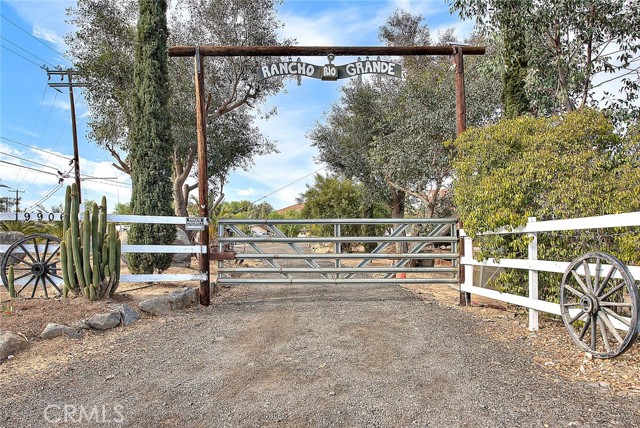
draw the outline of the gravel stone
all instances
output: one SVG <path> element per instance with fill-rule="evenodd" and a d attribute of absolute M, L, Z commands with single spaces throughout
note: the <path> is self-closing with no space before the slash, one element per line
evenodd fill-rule
<path fill-rule="evenodd" d="M 117 326 L 121 323 L 122 317 L 121 313 L 118 311 L 112 311 L 112 312 L 100 314 L 96 314 L 87 319 L 87 323 L 91 328 L 99 330 L 107 330 L 113 328 Z"/>
<path fill-rule="evenodd" d="M 542 366 L 533 363 L 534 355 L 521 340 L 499 341 L 484 334 L 485 323 L 468 313 L 438 304 L 426 305 L 409 291 L 392 285 L 374 284 L 325 285 L 262 285 L 233 287 L 206 308 L 197 307 L 104 335 L 91 335 L 50 356 L 51 364 L 40 367 L 36 376 L 32 370 L 19 370 L 21 355 L 3 365 L 0 383 L 0 426 L 46 426 L 43 413 L 47 405 L 95 407 L 113 419 L 120 410 L 125 427 L 243 427 L 247 426 L 322 427 L 557 427 L 638 426 L 640 422 L 640 397 L 611 395 L 608 389 L 548 376 Z M 88 422 L 76 426 L 99 426 Z"/>
<path fill-rule="evenodd" d="M 11 356 L 24 349 L 28 346 L 28 341 L 23 337 L 19 335 L 12 332 L 6 331 L 0 331 L 0 362 L 3 361 Z"/>
<path fill-rule="evenodd" d="M 42 332 L 40 336 L 43 339 L 50 339 L 64 335 L 73 336 L 78 334 L 78 330 L 74 328 L 62 324 L 54 323 L 49 323 Z"/>

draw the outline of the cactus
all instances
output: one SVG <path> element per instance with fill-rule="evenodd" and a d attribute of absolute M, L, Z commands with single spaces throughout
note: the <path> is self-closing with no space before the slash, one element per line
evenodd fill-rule
<path fill-rule="evenodd" d="M 9 268 L 8 274 L 8 278 L 9 294 L 11 299 L 16 298 L 17 294 L 15 289 L 14 268 L 12 264 Z"/>
<path fill-rule="evenodd" d="M 71 200 L 71 187 L 67 186 L 65 194 L 64 214 L 63 217 L 63 235 L 69 227 L 70 216 Z"/>
<path fill-rule="evenodd" d="M 121 243 L 117 236 L 115 224 L 107 224 L 106 214 L 107 208 L 106 198 L 103 196 L 101 206 L 94 205 L 91 210 L 85 210 L 81 225 L 79 221 L 79 205 L 77 188 L 75 184 L 67 188 L 67 196 L 65 200 L 65 215 L 69 213 L 61 249 L 61 260 L 63 271 L 64 288 L 63 294 L 66 298 L 71 290 L 74 294 L 83 293 L 89 300 L 97 300 L 113 295 L 119 283 Z"/>

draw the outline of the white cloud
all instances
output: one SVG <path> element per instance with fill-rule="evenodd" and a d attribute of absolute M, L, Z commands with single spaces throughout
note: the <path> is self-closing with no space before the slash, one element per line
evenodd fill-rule
<path fill-rule="evenodd" d="M 255 189 L 251 188 L 246 188 L 248 189 L 243 189 L 237 190 L 237 194 L 244 197 L 249 196 L 253 196 L 257 194 L 258 193 Z"/>

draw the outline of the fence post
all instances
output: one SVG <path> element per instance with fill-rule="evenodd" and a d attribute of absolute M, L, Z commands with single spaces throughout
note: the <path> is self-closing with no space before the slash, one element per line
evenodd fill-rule
<path fill-rule="evenodd" d="M 334 236 L 337 237 L 341 237 L 341 224 L 334 224 Z M 334 253 L 337 255 L 341 253 L 342 247 L 340 242 L 338 242 L 334 244 Z M 341 267 L 341 261 L 340 259 L 336 257 L 335 264 L 336 269 Z M 336 273 L 336 279 L 340 279 L 340 273 Z"/>
<path fill-rule="evenodd" d="M 539 298 L 538 289 L 538 271 L 529 269 L 528 273 L 529 291 L 528 297 L 536 300 Z M 528 260 L 537 260 L 538 256 L 537 233 L 530 233 L 531 241 L 528 245 Z M 529 331 L 538 331 L 538 311 L 533 309 L 528 309 L 529 317 Z M 536 217 L 528 217 L 528 224 L 536 222 Z"/>
<path fill-rule="evenodd" d="M 459 241 L 458 248 L 458 279 L 460 292 L 459 301 L 459 306 L 467 306 L 471 304 L 471 294 L 466 292 L 462 291 L 462 286 L 465 282 L 466 266 L 462 263 L 462 259 L 465 255 L 466 251 L 466 238 L 463 236 L 464 232 L 462 228 L 462 222 L 460 221 L 457 226 L 458 226 L 458 237 Z M 470 250 L 472 253 L 472 244 L 470 244 Z"/>

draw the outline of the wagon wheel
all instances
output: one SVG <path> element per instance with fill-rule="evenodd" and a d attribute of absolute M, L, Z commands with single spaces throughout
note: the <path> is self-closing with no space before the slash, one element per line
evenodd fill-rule
<path fill-rule="evenodd" d="M 571 337 L 578 347 L 598 358 L 612 358 L 625 352 L 633 343 L 637 337 L 639 326 L 638 316 L 640 299 L 635 281 L 626 265 L 614 256 L 605 253 L 593 252 L 582 255 L 570 263 L 562 278 L 560 297 L 562 319 Z"/>
<path fill-rule="evenodd" d="M 52 286 L 57 294 L 61 294 L 62 277 L 60 255 L 60 238 L 46 234 L 32 234 L 15 241 L 8 249 L 1 261 L 1 273 L 3 285 L 8 289 L 9 285 L 8 278 L 9 267 L 13 265 L 14 269 L 14 282 L 16 291 L 19 295 L 26 289 L 31 288 L 30 297 L 34 298 L 40 285 L 45 297 L 49 297 L 47 287 Z"/>

